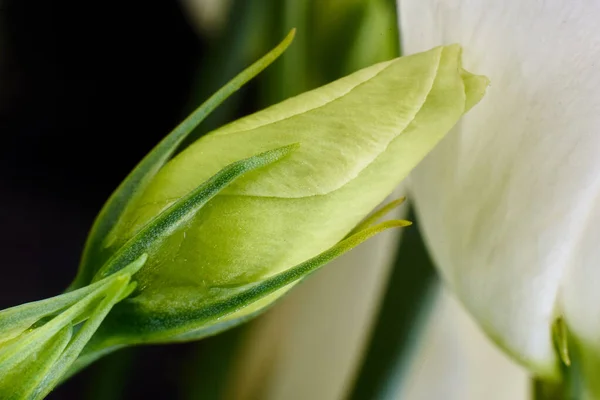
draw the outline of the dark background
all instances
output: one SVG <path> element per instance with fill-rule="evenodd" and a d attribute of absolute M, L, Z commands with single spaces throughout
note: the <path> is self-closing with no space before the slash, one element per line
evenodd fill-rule
<path fill-rule="evenodd" d="M 184 117 L 182 112 L 190 98 L 190 85 L 205 50 L 202 37 L 193 31 L 177 1 L 123 2 L 51 1 L 16 0 L 0 3 L 0 131 L 3 139 L 0 148 L 0 235 L 1 274 L 0 309 L 59 294 L 74 277 L 85 238 L 95 216 L 111 192 L 141 158 Z M 123 399 L 178 398 L 178 381 L 183 368 L 181 361 L 194 345 L 150 346 L 143 352 L 128 350 L 119 356 L 128 376 Z M 99 363 L 73 378 L 47 398 L 55 399 L 103 398 L 91 388 L 104 367 Z"/>

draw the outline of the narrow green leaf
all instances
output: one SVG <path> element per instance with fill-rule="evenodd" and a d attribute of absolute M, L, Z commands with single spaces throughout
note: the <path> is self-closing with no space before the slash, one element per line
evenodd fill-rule
<path fill-rule="evenodd" d="M 120 281 L 128 283 L 131 277 L 130 272 L 134 273 L 143 265 L 148 257 L 144 254 L 117 274 L 100 282 L 100 285 L 90 285 L 96 288 L 68 308 L 41 326 L 32 328 L 9 341 L 0 347 L 0 381 L 3 385 L 6 377 L 10 375 L 11 371 L 22 363 L 27 364 L 27 360 L 37 353 L 41 353 L 66 327 L 70 328 L 82 321 L 88 320 L 79 331 L 69 346 L 78 346 L 85 337 L 88 341 L 93 332 L 86 336 L 81 335 L 89 331 L 90 327 L 95 326 L 94 332 L 98 325 L 89 325 L 89 319 L 98 315 L 97 308 L 98 303 L 104 304 L 107 297 L 111 297 L 113 288 L 121 286 Z M 124 295 L 129 295 L 135 286 L 136 285 L 125 285 L 123 290 L 116 291 L 117 295 L 115 302 L 120 301 Z M 31 363 L 36 364 L 46 362 L 40 358 L 35 357 Z M 51 371 L 55 370 L 56 366 L 54 364 Z M 14 317 L 18 320 L 18 313 Z M 68 369 L 70 364 L 63 368 Z M 60 359 L 65 359 L 63 354 Z M 33 367 L 27 365 L 27 369 Z"/>
<path fill-rule="evenodd" d="M 388 203 L 373 213 L 369 216 L 348 234 L 350 236 L 373 225 L 382 218 L 401 205 L 405 202 L 406 198 L 404 197 L 392 201 Z M 408 226 L 412 224 L 410 221 L 405 221 L 406 225 L 404 226 Z"/>
<path fill-rule="evenodd" d="M 41 400 L 60 382 L 62 377 L 69 369 L 112 308 L 126 293 L 131 292 L 130 281 L 131 276 L 128 274 L 122 274 L 114 279 L 107 288 L 106 295 L 100 303 L 94 310 L 87 321 L 83 325 L 76 334 L 58 360 L 53 366 L 45 377 L 41 384 L 37 387 L 32 397 L 33 400 Z"/>
<path fill-rule="evenodd" d="M 256 284 L 249 285 L 241 290 L 239 294 L 227 297 L 213 304 L 206 313 L 210 317 L 216 318 L 224 316 L 241 309 L 249 305 L 259 299 L 265 297 L 286 286 L 310 275 L 324 265 L 339 257 L 370 238 L 388 229 L 402 227 L 406 227 L 406 221 L 400 220 L 390 220 L 365 229 L 345 239 L 326 251 L 296 266 Z"/>
<path fill-rule="evenodd" d="M 42 318 L 47 317 L 60 311 L 76 303 L 91 293 L 107 284 L 110 277 L 77 290 L 47 299 L 28 303 L 0 311 L 0 344 L 16 337 Z M 143 254 L 124 269 L 122 272 L 133 274 L 139 270 L 147 260 L 147 256 Z"/>
<path fill-rule="evenodd" d="M 235 6 L 230 7 L 226 25 L 220 32 L 220 36 L 209 42 L 205 58 L 199 67 L 190 90 L 191 96 L 189 103 L 184 110 L 186 115 L 191 112 L 212 93 L 219 88 L 218 83 L 225 81 L 270 49 L 272 37 L 280 37 L 288 33 L 292 27 L 297 27 L 296 33 L 302 30 L 298 25 L 291 25 L 289 30 L 274 32 L 270 30 L 268 22 L 272 15 L 270 5 L 267 1 L 242 0 L 236 2 Z M 182 147 L 186 147 L 203 135 L 235 119 L 240 109 L 244 108 L 243 104 L 250 104 L 254 107 L 261 105 L 256 101 L 247 99 L 255 94 L 255 90 L 249 90 L 242 93 L 237 93 L 231 96 L 228 100 L 215 110 L 182 143 Z M 273 75 L 281 61 L 280 60 L 257 79 L 254 84 L 259 86 L 266 76 Z M 294 36 L 294 47 L 287 49 L 285 53 L 281 58 L 285 58 L 289 52 L 298 46 L 298 37 Z"/>
<path fill-rule="evenodd" d="M 214 287 L 211 297 L 201 304 L 196 303 L 190 304 L 188 310 L 170 314 L 168 309 L 162 315 L 152 311 L 146 314 L 136 301 L 135 297 L 119 304 L 108 317 L 82 355 L 71 367 L 63 379 L 73 375 L 97 359 L 128 344 L 171 342 L 196 340 L 216 334 L 250 320 L 266 310 L 272 304 L 274 299 L 265 302 L 261 302 L 287 286 L 304 278 L 326 264 L 382 231 L 393 228 L 406 226 L 406 221 L 392 220 L 370 227 L 347 238 L 321 254 L 281 273 L 257 283 L 235 287 Z"/>
<path fill-rule="evenodd" d="M 139 257 L 144 253 L 151 252 L 153 247 L 169 236 L 193 217 L 196 212 L 218 193 L 239 177 L 248 172 L 274 163 L 284 157 L 297 148 L 298 144 L 292 144 L 259 154 L 249 158 L 235 162 L 227 166 L 187 195 L 181 198 L 151 221 L 139 232 L 124 244 L 97 274 L 93 281 L 101 279 L 118 271 Z"/>
<path fill-rule="evenodd" d="M 0 379 L 18 364 L 24 360 L 30 355 L 38 351 L 61 330 L 66 326 L 70 326 L 73 320 L 85 313 L 91 305 L 104 295 L 110 283 L 103 285 L 42 326 L 25 333 L 7 344 L 0 349 Z"/>
<path fill-rule="evenodd" d="M 105 245 L 105 241 L 111 231 L 118 222 L 120 217 L 136 196 L 141 193 L 151 179 L 172 155 L 182 141 L 220 104 L 279 57 L 291 43 L 296 31 L 292 30 L 282 42 L 267 54 L 239 74 L 213 95 L 189 116 L 155 147 L 133 170 L 110 197 L 98 215 L 91 230 L 86 243 L 77 277 L 70 287 L 74 289 L 85 285 L 111 255 Z"/>
<path fill-rule="evenodd" d="M 109 317 L 108 324 L 105 328 L 106 340 L 113 344 L 118 343 L 128 344 L 148 342 L 152 343 L 195 340 L 241 323 L 263 311 L 275 299 L 265 302 L 261 302 L 280 290 L 286 290 L 287 286 L 307 276 L 329 262 L 345 253 L 371 237 L 387 229 L 406 226 L 406 221 L 392 220 L 370 227 L 347 238 L 320 254 L 287 270 L 258 282 L 246 285 L 213 287 L 209 297 L 204 299 L 203 303 L 190 304 L 186 310 L 179 309 L 176 314 L 166 310 L 161 313 L 154 311 L 146 314 L 133 297 L 120 304 Z M 103 349 L 103 343 L 96 343 L 93 347 Z"/>
<path fill-rule="evenodd" d="M 25 362 L 13 371 L 10 376 L 3 379 L 3 385 L 0 391 L 0 398 L 8 400 L 29 400 L 33 398 L 35 390 L 44 378 L 50 371 L 68 344 L 72 336 L 72 328 L 70 325 L 65 327 L 54 336 L 44 347 L 39 353 L 32 355 L 37 360 L 34 362 Z"/>

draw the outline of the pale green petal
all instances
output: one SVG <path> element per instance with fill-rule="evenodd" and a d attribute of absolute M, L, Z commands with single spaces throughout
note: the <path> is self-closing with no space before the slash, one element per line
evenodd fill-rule
<path fill-rule="evenodd" d="M 326 194 L 341 187 L 354 178 L 382 153 L 393 139 L 400 134 L 413 119 L 430 92 L 440 61 L 442 51 L 441 47 L 415 56 L 375 65 L 326 86 L 298 96 L 226 126 L 199 140 L 164 168 L 138 204 L 142 207 L 146 204 L 180 197 L 229 163 L 277 147 L 298 142 L 304 145 L 286 162 L 261 171 L 257 174 L 251 174 L 228 190 L 232 194 L 241 194 L 266 197 L 295 198 Z"/>

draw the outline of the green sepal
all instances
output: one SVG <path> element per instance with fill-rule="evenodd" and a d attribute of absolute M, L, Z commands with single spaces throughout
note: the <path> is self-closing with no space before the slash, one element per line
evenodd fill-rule
<path fill-rule="evenodd" d="M 145 309 L 144 302 L 135 297 L 129 298 L 118 304 L 103 324 L 88 351 L 92 353 L 113 346 L 119 346 L 132 344 L 169 342 L 195 340 L 221 331 L 243 322 L 261 312 L 293 284 L 314 272 L 324 265 L 345 253 L 376 234 L 388 229 L 407 226 L 406 220 L 391 220 L 369 227 L 350 236 L 324 252 L 287 270 L 254 283 L 237 286 L 213 286 L 206 296 L 197 297 L 175 310 L 165 307 L 162 313 L 156 311 L 157 307 L 153 306 L 150 310 Z M 94 357 L 90 353 L 86 357 Z"/>
<path fill-rule="evenodd" d="M 87 238 L 78 273 L 70 288 L 75 289 L 86 285 L 110 257 L 114 251 L 105 241 L 110 237 L 110 232 L 118 225 L 120 218 L 134 202 L 135 197 L 141 194 L 155 175 L 174 153 L 183 140 L 217 107 L 231 95 L 275 61 L 287 48 L 291 43 L 295 34 L 295 30 L 291 30 L 284 40 L 271 51 L 236 76 L 201 105 L 181 123 L 150 152 L 144 158 L 130 173 L 109 198 L 98 215 Z"/>
<path fill-rule="evenodd" d="M 68 344 L 72 336 L 72 327 L 69 325 L 60 330 L 51 340 L 47 342 L 37 354 L 33 354 L 31 357 L 36 359 L 36 362 L 25 362 L 13 369 L 0 380 L 0 398 L 8 400 L 32 399 L 36 389 L 40 384 L 43 379 L 51 370 Z"/>
<path fill-rule="evenodd" d="M 188 194 L 181 198 L 151 221 L 133 237 L 126 242 L 106 263 L 93 279 L 94 282 L 104 278 L 120 270 L 145 253 L 151 254 L 159 249 L 161 242 L 168 238 L 178 229 L 191 220 L 198 210 L 217 194 L 242 175 L 250 171 L 272 164 L 286 156 L 300 145 L 293 144 L 262 153 L 246 159 L 235 162 L 227 166 Z"/>
<path fill-rule="evenodd" d="M 2 347 L 3 343 L 18 336 L 44 318 L 49 317 L 75 304 L 93 292 L 105 286 L 113 277 L 112 276 L 77 290 L 47 299 L 28 303 L 13 307 L 0 311 L 0 350 Z M 144 265 L 147 259 L 147 255 L 143 254 L 129 265 L 120 272 L 132 275 L 136 272 Z"/>
<path fill-rule="evenodd" d="M 406 201 L 406 197 L 401 197 L 386 204 L 374 212 L 366 218 L 351 231 L 347 236 L 347 237 L 352 235 L 358 232 L 374 225 L 381 219 L 387 215 Z M 408 221 L 403 221 L 406 227 L 412 225 L 412 222 Z"/>
<path fill-rule="evenodd" d="M 73 337 L 64 351 L 50 369 L 34 392 L 31 398 L 35 400 L 43 399 L 56 386 L 60 383 L 63 376 L 70 368 L 112 308 L 118 301 L 131 292 L 133 286 L 130 282 L 131 277 L 127 274 L 116 277 L 110 284 L 106 291 L 105 296 L 97 307 L 93 311 L 89 317 Z"/>
<path fill-rule="evenodd" d="M 19 400 L 42 399 L 59 383 L 96 331 L 112 307 L 131 293 L 137 285 L 129 280 L 143 266 L 148 256 L 144 254 L 117 273 L 84 288 L 45 300 L 26 304 L 0 312 L 1 329 L 0 334 L 4 339 L 0 347 L 0 398 Z"/>

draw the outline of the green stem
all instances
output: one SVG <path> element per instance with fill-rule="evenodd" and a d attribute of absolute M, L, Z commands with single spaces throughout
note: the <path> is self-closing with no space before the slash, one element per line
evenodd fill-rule
<path fill-rule="evenodd" d="M 532 378 L 531 384 L 532 394 L 532 400 L 576 400 L 571 397 L 567 395 L 567 391 L 565 385 L 558 383 L 543 381 L 537 378 Z"/>

